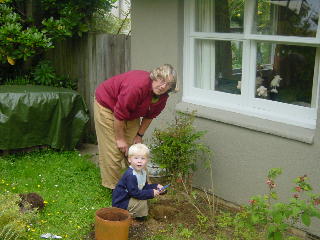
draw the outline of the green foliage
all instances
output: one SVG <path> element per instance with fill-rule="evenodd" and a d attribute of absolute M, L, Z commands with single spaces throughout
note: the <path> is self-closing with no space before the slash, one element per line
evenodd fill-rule
<path fill-rule="evenodd" d="M 47 49 L 52 47 L 51 39 L 45 36 L 43 32 L 35 27 L 24 27 L 22 18 L 14 10 L 9 4 L 12 1 L 7 1 L 7 3 L 0 3 L 0 63 L 8 63 L 14 65 L 18 59 L 23 59 L 24 61 L 31 56 L 41 49 Z"/>
<path fill-rule="evenodd" d="M 307 181 L 307 176 L 305 175 L 297 178 L 293 181 L 296 185 L 293 189 L 294 194 L 287 203 L 276 201 L 277 197 L 277 193 L 275 191 L 276 185 L 275 180 L 282 172 L 282 170 L 278 168 L 274 168 L 269 171 L 266 183 L 269 188 L 269 193 L 262 196 L 259 195 L 251 197 L 249 205 L 244 207 L 240 212 L 234 215 L 227 213 L 223 213 L 217 216 L 216 217 L 216 226 L 220 229 L 229 229 L 228 234 L 232 235 L 231 239 L 262 239 L 279 240 L 286 239 L 291 240 L 300 238 L 288 234 L 287 230 L 295 224 L 299 222 L 307 226 L 310 226 L 312 217 L 320 218 L 320 211 L 319 207 L 320 203 L 320 195 L 311 193 L 312 188 Z M 217 239 L 228 239 L 224 233 L 220 230 Z M 307 193 L 308 197 L 303 197 L 303 193 Z M 266 235 L 263 238 L 262 234 Z"/>
<path fill-rule="evenodd" d="M 13 79 L 6 79 L 6 82 L 5 80 L 4 85 L 24 85 L 31 84 L 32 82 L 30 78 L 32 78 L 28 75 L 24 75 L 20 76 L 19 75 Z"/>
<path fill-rule="evenodd" d="M 260 226 L 264 226 L 266 229 L 268 239 L 273 239 L 278 240 L 284 239 L 284 235 L 289 228 L 289 227 L 298 222 L 300 222 L 307 226 L 311 225 L 311 218 L 313 217 L 320 218 L 320 211 L 319 207 L 320 201 L 320 195 L 318 194 L 309 193 L 312 189 L 311 185 L 306 181 L 307 177 L 306 175 L 296 178 L 294 181 L 296 185 L 293 190 L 295 192 L 291 198 L 290 198 L 288 203 L 279 202 L 275 201 L 277 198 L 275 179 L 281 173 L 281 169 L 276 168 L 269 171 L 268 178 L 266 183 L 269 187 L 269 193 L 262 196 L 255 196 L 251 198 L 250 205 L 245 208 L 248 214 L 247 221 L 248 225 L 253 226 L 257 225 Z M 308 197 L 303 198 L 302 195 L 307 192 Z"/>
<path fill-rule="evenodd" d="M 36 67 L 33 73 L 34 81 L 39 85 L 45 85 L 50 86 L 54 85 L 55 77 L 56 77 L 55 74 L 54 69 L 50 63 L 51 62 L 45 61 L 41 61 Z"/>
<path fill-rule="evenodd" d="M 184 227 L 180 229 L 179 235 L 182 237 L 184 238 L 182 239 L 190 239 L 193 235 L 194 232 L 192 232 L 194 231 Z"/>
<path fill-rule="evenodd" d="M 103 207 L 111 206 L 111 193 L 101 186 L 99 169 L 85 156 L 80 156 L 79 152 L 58 152 L 50 150 L 28 153 L 27 154 L 11 155 L 0 158 L 0 195 L 7 192 L 16 193 L 25 193 L 36 192 L 43 197 L 46 206 L 39 214 L 39 219 L 29 227 L 27 234 L 27 239 L 38 239 L 41 234 L 50 232 L 63 237 L 63 239 L 84 239 L 92 231 L 92 227 L 94 220 L 95 211 Z"/>
<path fill-rule="evenodd" d="M 206 232 L 208 229 L 210 225 L 209 224 L 209 218 L 207 216 L 201 215 L 196 215 L 198 222 L 197 227 L 198 227 L 200 232 Z"/>
<path fill-rule="evenodd" d="M 2 193 L 0 191 L 0 239 L 5 240 L 18 240 L 27 239 L 27 229 L 30 224 L 34 223 L 37 218 L 36 211 L 28 211 L 24 213 L 20 212 L 19 203 L 21 200 L 18 194 L 8 192 Z"/>
<path fill-rule="evenodd" d="M 198 141 L 205 133 L 205 131 L 198 131 L 194 128 L 193 123 L 195 118 L 194 114 L 185 114 L 179 113 L 174 123 L 169 125 L 169 127 L 163 130 L 157 129 L 153 132 L 152 142 L 151 146 L 152 160 L 163 168 L 165 168 L 168 175 L 172 176 L 174 179 L 180 176 L 186 177 L 196 169 L 196 163 L 200 158 L 204 159 L 210 155 L 210 151 L 208 147 L 198 142 Z M 206 158 L 209 162 L 210 159 Z"/>
<path fill-rule="evenodd" d="M 262 235 L 256 228 L 251 226 L 247 224 L 247 213 L 246 211 L 242 211 L 236 214 L 232 214 L 229 212 L 219 212 L 221 213 L 215 216 L 215 221 L 217 229 L 217 234 L 215 238 L 215 240 L 233 239 L 236 240 L 244 239 L 249 240 L 254 240 L 263 239 Z"/>
<path fill-rule="evenodd" d="M 3 85 L 28 85 L 26 84 L 35 85 L 39 85 L 68 88 L 75 90 L 77 89 L 77 81 L 64 76 L 57 75 L 53 67 L 51 62 L 47 60 L 43 60 L 45 61 L 40 61 L 30 74 L 18 75 L 16 77 L 12 78 L 8 78 L 4 81 Z"/>
<path fill-rule="evenodd" d="M 130 25 L 131 23 L 129 18 L 121 19 L 115 16 L 109 12 L 101 9 L 94 13 L 92 19 L 90 26 L 90 31 L 97 32 L 101 32 L 113 34 L 117 34 L 127 32 L 130 30 Z"/>
<path fill-rule="evenodd" d="M 38 65 L 37 65 L 32 73 L 33 77 L 32 79 L 32 83 L 36 85 L 43 85 L 48 86 L 61 87 L 68 88 L 76 90 L 77 88 L 77 82 L 70 79 L 66 77 L 60 76 L 56 74 L 54 69 L 50 61 L 44 60 L 45 61 L 40 61 Z"/>
<path fill-rule="evenodd" d="M 109 10 L 114 0 L 45 0 L 33 1 L 32 12 L 26 12 L 28 0 L 7 0 L 5 1 L 0 1 L 0 63 L 4 64 L 8 63 L 15 66 L 17 60 L 21 60 L 26 61 L 29 57 L 42 54 L 43 51 L 53 47 L 54 41 L 59 40 L 76 35 L 81 36 L 82 32 L 87 32 L 89 28 L 89 23 L 93 13 L 100 9 Z"/>

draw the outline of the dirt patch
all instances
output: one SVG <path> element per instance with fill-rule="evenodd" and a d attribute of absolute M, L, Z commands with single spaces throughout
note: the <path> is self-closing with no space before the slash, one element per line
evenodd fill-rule
<path fill-rule="evenodd" d="M 214 234 L 214 227 L 206 223 L 205 229 L 200 227 L 199 222 L 198 213 L 194 206 L 186 199 L 186 196 L 180 193 L 173 194 L 166 194 L 150 201 L 149 215 L 146 221 L 140 225 L 130 227 L 129 240 L 158 239 L 169 239 L 168 236 L 172 237 L 176 235 L 176 239 L 195 239 L 199 240 L 204 239 L 213 239 L 211 234 Z M 200 207 L 202 211 L 207 211 L 207 207 L 206 203 L 200 200 Z M 152 236 L 161 236 L 164 238 L 152 238 Z"/>

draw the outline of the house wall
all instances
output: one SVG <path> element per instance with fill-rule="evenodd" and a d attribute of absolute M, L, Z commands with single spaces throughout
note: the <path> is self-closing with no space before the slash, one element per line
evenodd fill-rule
<path fill-rule="evenodd" d="M 251 195 L 263 194 L 267 192 L 267 188 L 265 182 L 268 169 L 279 167 L 283 169 L 283 174 L 278 178 L 277 185 L 280 200 L 286 201 L 292 194 L 291 190 L 294 186 L 293 178 L 307 174 L 315 192 L 320 192 L 319 184 L 320 178 L 320 111 L 318 110 L 317 130 L 314 135 L 314 142 L 310 144 L 229 124 L 204 118 L 197 118 L 195 124 L 198 129 L 208 131 L 203 140 L 214 152 L 213 162 L 214 190 L 215 194 L 228 201 L 238 204 L 246 204 Z M 151 69 L 163 63 L 170 63 L 178 69 L 179 80 L 183 79 L 182 73 L 183 51 L 183 0 L 132 0 L 132 69 Z M 171 95 L 167 108 L 152 124 L 147 136 L 149 138 L 155 126 L 160 127 L 165 126 L 167 121 L 171 121 L 176 109 L 176 104 L 181 102 L 181 91 L 177 94 Z M 195 175 L 194 184 L 199 187 L 209 187 L 210 182 L 208 173 L 204 171 L 199 162 L 200 168 Z M 320 236 L 320 221 L 316 220 L 307 231 Z"/>

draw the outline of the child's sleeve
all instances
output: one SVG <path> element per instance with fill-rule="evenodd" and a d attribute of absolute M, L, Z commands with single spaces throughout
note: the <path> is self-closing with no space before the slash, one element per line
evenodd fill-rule
<path fill-rule="evenodd" d="M 154 192 L 152 188 L 147 188 L 149 189 L 143 188 L 141 191 L 138 187 L 138 185 L 137 178 L 133 175 L 129 175 L 127 181 L 127 187 L 128 193 L 130 196 L 140 200 L 145 200 L 154 198 Z M 153 183 L 152 185 L 154 185 Z"/>
<path fill-rule="evenodd" d="M 158 184 L 149 184 L 147 182 L 144 188 L 145 189 L 157 189 Z"/>

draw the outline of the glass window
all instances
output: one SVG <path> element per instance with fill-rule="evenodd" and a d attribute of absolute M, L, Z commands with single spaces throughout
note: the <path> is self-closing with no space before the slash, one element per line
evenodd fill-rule
<path fill-rule="evenodd" d="M 221 0 L 217 1 L 209 0 L 196 0 L 195 3 L 195 12 L 196 16 L 195 21 L 195 31 L 200 32 L 215 32 L 232 33 L 230 32 L 243 33 L 244 4 L 244 0 Z"/>
<path fill-rule="evenodd" d="M 205 89 L 215 90 L 218 91 L 236 94 L 240 94 L 242 61 L 242 42 L 236 41 L 225 41 L 203 40 L 199 39 L 196 40 L 195 55 L 195 87 Z M 216 59 L 220 59 L 217 62 Z"/>
<path fill-rule="evenodd" d="M 255 22 L 253 32 L 259 34 L 261 34 L 291 36 L 311 37 L 315 37 L 317 32 L 319 11 L 320 7 L 320 0 L 283 0 L 279 1 L 273 0 L 265 1 L 267 0 L 258 0 L 257 2 L 255 14 Z"/>
<path fill-rule="evenodd" d="M 313 80 L 315 61 L 316 49 L 313 47 L 289 45 L 270 43 L 259 42 L 257 45 L 257 55 L 256 66 L 257 70 L 256 83 L 256 97 L 263 98 L 286 103 L 310 107 L 311 105 Z"/>
<path fill-rule="evenodd" d="M 320 53 L 319 44 L 320 28 L 318 24 L 320 10 L 320 0 L 186 0 L 186 17 L 191 21 L 186 21 L 184 63 L 184 101 L 196 102 L 204 106 L 218 108 L 299 126 L 306 128 L 315 128 L 317 117 L 317 106 L 319 95 L 319 69 Z"/>

